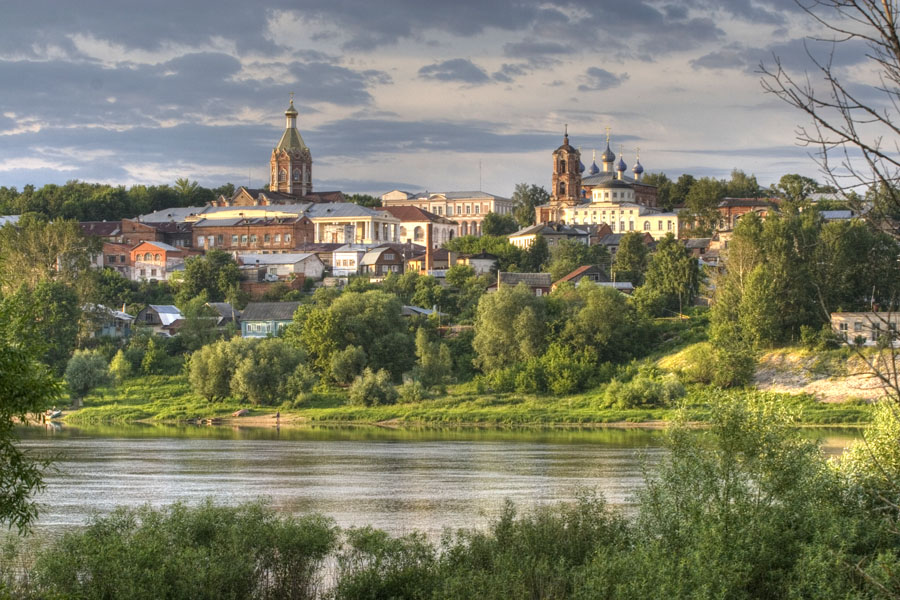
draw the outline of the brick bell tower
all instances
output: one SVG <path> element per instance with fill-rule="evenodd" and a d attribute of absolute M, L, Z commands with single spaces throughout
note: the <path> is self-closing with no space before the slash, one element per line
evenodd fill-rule
<path fill-rule="evenodd" d="M 270 179 L 269 190 L 299 196 L 304 196 L 312 192 L 312 177 L 311 172 L 312 162 L 310 150 L 304 142 L 296 126 L 298 111 L 294 108 L 292 92 L 289 108 L 285 111 L 286 127 L 279 143 L 273 150 L 270 161 Z"/>
<path fill-rule="evenodd" d="M 573 147 L 569 143 L 566 124 L 563 144 L 552 153 L 553 161 L 552 188 L 550 202 L 551 208 L 556 209 L 565 206 L 574 206 L 582 201 L 582 187 L 580 151 Z M 562 213 L 557 210 L 552 210 L 551 220 L 558 221 Z"/>

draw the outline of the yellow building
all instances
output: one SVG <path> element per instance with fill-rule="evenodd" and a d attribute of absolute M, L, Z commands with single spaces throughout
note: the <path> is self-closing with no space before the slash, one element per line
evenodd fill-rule
<path fill-rule="evenodd" d="M 572 225 L 595 225 L 604 223 L 609 225 L 613 233 L 623 233 L 634 231 L 649 233 L 656 240 L 663 239 L 669 232 L 678 237 L 679 233 L 679 215 L 675 213 L 668 213 L 635 203 L 633 187 L 619 180 L 612 180 L 599 185 L 593 189 L 590 202 L 559 208 L 561 222 Z"/>

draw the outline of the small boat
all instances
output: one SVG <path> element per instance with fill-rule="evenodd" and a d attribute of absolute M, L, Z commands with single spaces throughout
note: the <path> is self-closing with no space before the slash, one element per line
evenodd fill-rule
<path fill-rule="evenodd" d="M 61 410 L 48 410 L 45 416 L 49 419 L 53 419 L 58 418 L 63 415 Z"/>

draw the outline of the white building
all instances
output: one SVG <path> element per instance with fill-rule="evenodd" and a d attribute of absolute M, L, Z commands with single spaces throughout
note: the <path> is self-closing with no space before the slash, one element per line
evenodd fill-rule
<path fill-rule="evenodd" d="M 325 266 L 315 253 L 294 253 L 272 254 L 245 253 L 236 255 L 236 259 L 240 265 L 265 269 L 267 274 L 280 278 L 288 278 L 296 274 L 303 274 L 306 278 L 319 279 L 323 276 Z"/>

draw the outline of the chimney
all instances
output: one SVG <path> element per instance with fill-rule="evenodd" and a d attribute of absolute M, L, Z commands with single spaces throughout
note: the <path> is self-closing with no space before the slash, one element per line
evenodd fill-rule
<path fill-rule="evenodd" d="M 425 265 L 426 276 L 432 269 L 432 263 L 433 259 L 432 248 L 433 226 L 432 222 L 428 222 L 426 226 L 426 231 L 425 242 L 426 246 Z"/>

